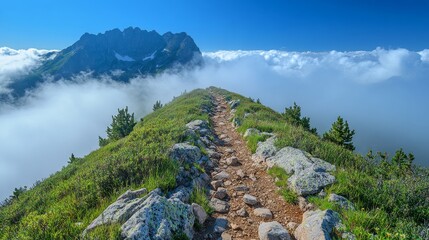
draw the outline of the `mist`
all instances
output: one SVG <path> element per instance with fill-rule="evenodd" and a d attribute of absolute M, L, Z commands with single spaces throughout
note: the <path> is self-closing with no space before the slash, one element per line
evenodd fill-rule
<path fill-rule="evenodd" d="M 424 147 L 429 140 L 427 126 L 429 121 L 428 96 L 429 50 L 415 52 L 404 49 L 387 50 L 378 48 L 373 51 L 339 52 L 335 51 L 325 52 L 243 51 L 227 51 L 207 52 L 203 54 L 206 63 L 204 67 L 178 73 L 166 73 L 147 78 L 137 77 L 126 84 L 112 81 L 108 76 L 97 78 L 88 73 L 79 75 L 70 81 L 49 82 L 30 92 L 15 104 L 0 103 L 0 199 L 9 196 L 15 187 L 32 185 L 35 181 L 49 176 L 66 164 L 72 152 L 79 158 L 98 148 L 98 136 L 104 137 L 106 128 L 111 122 L 111 116 L 117 113 L 117 109 L 128 106 L 130 111 L 135 113 L 137 119 L 151 112 L 155 100 L 161 100 L 164 104 L 185 91 L 212 86 L 221 87 L 255 99 L 259 98 L 262 103 L 280 112 L 295 101 L 302 107 L 303 115 L 310 117 L 312 126 L 317 127 L 319 134 L 329 129 L 332 122 L 340 115 L 345 118 L 356 132 L 354 140 L 358 152 L 364 153 L 369 150 L 393 152 L 400 147 L 415 154 L 417 164 L 428 166 L 429 151 Z M 0 86 L 6 86 L 18 74 L 25 74 L 39 63 L 41 54 L 25 55 L 28 50 L 16 50 L 13 61 L 4 54 L 0 54 Z M 11 91 L 3 87 L 4 92 Z"/>

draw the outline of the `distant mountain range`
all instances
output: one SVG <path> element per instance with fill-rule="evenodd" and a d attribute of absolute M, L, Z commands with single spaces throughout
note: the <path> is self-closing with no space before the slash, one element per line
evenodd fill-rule
<path fill-rule="evenodd" d="M 162 35 L 154 31 L 148 31 L 137 28 L 130 27 L 123 30 L 115 29 L 97 34 L 98 35 L 86 33 L 75 43 L 71 46 L 59 52 L 51 52 L 45 55 L 42 65 L 34 70 L 28 75 L 17 80 L 10 84 L 9 88 L 13 90 L 13 95 L 18 96 L 22 96 L 26 90 L 33 88 L 45 80 L 45 77 L 50 77 L 54 81 L 64 78 L 69 78 L 84 71 L 92 72 L 94 76 L 108 74 L 114 79 L 120 81 L 127 81 L 132 77 L 139 75 L 155 74 L 174 67 L 190 67 L 202 64 L 203 60 L 199 49 L 192 38 L 184 32 L 180 33 L 174 33 L 168 32 Z"/>

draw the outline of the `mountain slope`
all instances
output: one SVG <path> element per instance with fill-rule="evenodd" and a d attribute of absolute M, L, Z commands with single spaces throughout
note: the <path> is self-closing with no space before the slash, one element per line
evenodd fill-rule
<path fill-rule="evenodd" d="M 97 35 L 86 33 L 75 43 L 71 46 L 59 52 L 51 54 L 50 58 L 28 76 L 12 83 L 9 87 L 14 90 L 15 95 L 22 95 L 26 89 L 30 89 L 43 81 L 43 76 L 51 76 L 55 80 L 62 78 L 67 79 L 83 71 L 90 71 L 96 76 L 107 74 L 120 81 L 128 81 L 129 78 L 141 74 L 153 74 L 177 66 L 197 65 L 202 63 L 201 52 L 191 37 L 185 33 L 178 33 L 174 34 L 170 32 L 161 35 L 154 31 L 148 31 L 130 27 L 122 31 L 115 29 Z"/>
<path fill-rule="evenodd" d="M 150 190 L 160 187 L 165 190 L 174 187 L 178 167 L 168 158 L 168 151 L 174 143 L 181 142 L 185 128 L 185 124 L 192 120 L 199 119 L 208 119 L 208 114 L 202 110 L 210 105 L 210 98 L 207 91 L 197 90 L 186 95 L 178 97 L 174 101 L 144 118 L 143 122 L 139 122 L 129 136 L 97 150 L 67 166 L 43 181 L 36 183 L 32 189 L 23 193 L 10 204 L 0 209 L 0 239 L 76 239 L 91 221 L 97 217 L 109 204 L 127 189 L 145 187 Z"/>
<path fill-rule="evenodd" d="M 332 143 L 322 140 L 316 135 L 287 123 L 284 116 L 246 97 L 217 88 L 211 88 L 204 90 L 196 90 L 177 98 L 162 108 L 147 116 L 137 125 L 129 136 L 107 145 L 72 163 L 43 181 L 38 183 L 31 189 L 22 193 L 0 209 L 0 239 L 76 239 L 86 227 L 123 193 L 128 189 L 146 188 L 150 191 L 159 187 L 165 190 L 172 190 L 177 184 L 177 178 L 180 168 L 192 168 L 192 166 L 176 164 L 169 156 L 169 150 L 176 143 L 186 141 L 186 124 L 194 119 L 209 120 L 209 113 L 213 106 L 213 94 L 229 100 L 240 100 L 240 104 L 234 109 L 233 123 L 238 124 L 237 131 L 244 134 L 249 127 L 274 134 L 278 137 L 275 144 L 278 149 L 288 146 L 304 150 L 313 156 L 324 160 L 336 165 L 336 170 L 332 173 L 338 181 L 324 190 L 328 193 L 336 193 L 344 196 L 356 204 L 356 210 L 348 210 L 340 209 L 331 203 L 327 197 L 317 195 L 306 197 L 309 201 L 322 209 L 333 209 L 341 214 L 346 229 L 354 233 L 358 239 L 425 239 L 428 235 L 426 221 L 429 217 L 429 173 L 427 169 L 413 167 L 413 171 L 405 175 L 399 175 L 395 168 L 390 168 L 390 162 L 378 162 L 363 157 Z M 288 176 L 276 173 L 281 194 L 286 198 L 291 196 L 284 183 Z M 259 141 L 264 141 L 265 137 L 254 135 L 246 138 L 248 148 L 254 152 Z M 101 229 L 105 237 L 117 236 L 118 224 Z"/>

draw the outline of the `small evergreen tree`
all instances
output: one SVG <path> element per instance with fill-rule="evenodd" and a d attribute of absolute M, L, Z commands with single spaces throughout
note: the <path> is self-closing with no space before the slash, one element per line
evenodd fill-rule
<path fill-rule="evenodd" d="M 161 101 L 157 100 L 159 101 L 155 101 L 157 102 L 153 105 L 153 111 L 155 111 L 163 107 L 163 103 L 162 105 Z"/>
<path fill-rule="evenodd" d="M 311 128 L 310 123 L 310 118 L 306 117 L 301 117 L 301 107 L 296 104 L 294 101 L 294 105 L 288 108 L 285 108 L 285 113 L 284 111 L 283 115 L 286 119 L 287 122 L 295 126 L 300 126 L 304 128 L 306 130 L 312 133 L 317 134 L 317 129 L 315 128 Z"/>
<path fill-rule="evenodd" d="M 408 155 L 404 152 L 402 148 L 398 149 L 392 159 L 392 164 L 394 164 L 402 174 L 406 174 L 411 172 L 412 164 L 415 158 L 413 154 L 411 153 L 408 154 Z"/>
<path fill-rule="evenodd" d="M 323 139 L 327 140 L 342 146 L 347 149 L 353 151 L 355 148 L 352 141 L 355 130 L 350 130 L 349 126 L 347 121 L 343 121 L 345 120 L 339 116 L 338 115 L 337 121 L 333 123 L 331 129 L 323 135 Z"/>
<path fill-rule="evenodd" d="M 106 132 L 107 133 L 107 137 L 106 139 L 99 137 L 99 143 L 100 147 L 105 145 L 112 141 L 114 141 L 122 138 L 128 135 L 133 129 L 136 124 L 135 120 L 134 119 L 134 113 L 129 115 L 128 111 L 128 107 L 123 108 L 125 109 L 118 109 L 118 113 L 116 116 L 112 116 L 112 122 L 109 128 L 108 126 Z"/>
<path fill-rule="evenodd" d="M 76 161 L 76 158 L 73 153 L 72 153 L 70 157 L 69 158 L 68 164 L 69 163 L 70 164 Z"/>
<path fill-rule="evenodd" d="M 261 102 L 259 98 L 257 98 L 256 103 L 261 104 Z"/>

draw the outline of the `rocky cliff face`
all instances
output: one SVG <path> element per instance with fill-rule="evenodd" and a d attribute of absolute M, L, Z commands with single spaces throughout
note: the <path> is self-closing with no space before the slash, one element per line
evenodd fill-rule
<path fill-rule="evenodd" d="M 122 31 L 118 29 L 114 29 L 97 35 L 86 33 L 75 43 L 71 46 L 59 52 L 54 56 L 49 56 L 49 60 L 46 61 L 29 76 L 15 82 L 10 87 L 18 96 L 26 90 L 35 86 L 39 83 L 43 81 L 43 76 L 51 76 L 56 80 L 62 78 L 69 78 L 83 71 L 90 71 L 96 76 L 103 74 L 111 75 L 115 80 L 122 81 L 128 81 L 128 79 L 137 75 L 143 75 L 152 74 L 176 67 L 180 67 L 193 66 L 202 64 L 202 56 L 199 49 L 191 37 L 185 33 L 175 33 L 168 32 L 162 35 L 154 31 L 148 31 L 130 27 Z"/>

